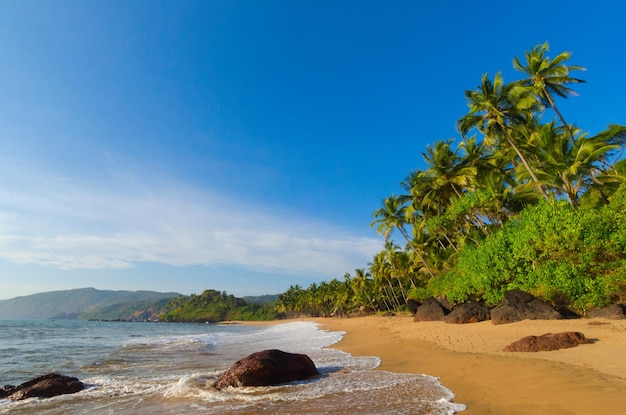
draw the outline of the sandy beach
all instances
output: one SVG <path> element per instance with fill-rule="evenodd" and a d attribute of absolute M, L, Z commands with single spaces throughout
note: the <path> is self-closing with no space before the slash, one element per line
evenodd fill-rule
<path fill-rule="evenodd" d="M 626 321 L 594 319 L 539 321 L 525 321 L 503 325 L 493 325 L 490 321 L 462 325 L 446 324 L 442 322 L 413 322 L 411 315 L 386 317 L 378 316 L 351 318 L 306 319 L 320 323 L 324 329 L 348 332 L 343 340 L 334 347 L 357 356 L 379 356 L 382 361 L 380 370 L 433 375 L 456 394 L 455 402 L 467 405 L 467 410 L 461 413 L 469 415 L 574 414 L 623 414 L 626 410 Z M 590 344 L 556 351 L 532 353 L 513 353 L 501 352 L 505 346 L 525 336 L 564 332 L 577 330 L 594 342 Z"/>

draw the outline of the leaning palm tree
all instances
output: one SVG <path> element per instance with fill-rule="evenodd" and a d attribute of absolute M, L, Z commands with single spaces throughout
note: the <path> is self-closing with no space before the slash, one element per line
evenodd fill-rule
<path fill-rule="evenodd" d="M 528 78 L 520 81 L 520 84 L 534 88 L 537 96 L 544 105 L 548 105 L 554 110 L 567 132 L 572 143 L 575 141 L 574 134 L 555 104 L 554 95 L 564 98 L 577 94 L 566 84 L 581 83 L 586 81 L 569 76 L 571 71 L 580 70 L 584 71 L 586 69 L 580 66 L 568 65 L 564 64 L 571 56 L 571 52 L 562 52 L 553 59 L 545 55 L 549 49 L 548 42 L 536 46 L 530 51 L 525 52 L 526 63 L 524 66 L 516 56 L 513 60 L 513 65 L 515 69 L 528 75 Z"/>
<path fill-rule="evenodd" d="M 409 243 L 410 239 L 404 228 L 406 224 L 405 214 L 406 206 L 403 204 L 402 197 L 391 195 L 383 200 L 383 206 L 372 214 L 376 219 L 369 225 L 372 227 L 376 226 L 377 232 L 383 235 L 386 242 L 395 228 L 396 228 Z"/>
<path fill-rule="evenodd" d="M 371 275 L 363 268 L 355 269 L 355 273 L 354 278 L 350 279 L 348 273 L 346 277 L 350 282 L 354 294 L 354 298 L 360 307 L 364 302 L 374 310 L 378 308 L 373 299 L 374 295 L 373 291 L 373 282 L 371 279 Z"/>
<path fill-rule="evenodd" d="M 492 82 L 487 73 L 483 75 L 481 83 L 477 90 L 465 91 L 470 111 L 456 123 L 461 134 L 465 137 L 469 131 L 475 128 L 485 136 L 486 144 L 495 144 L 500 147 L 511 147 L 526 169 L 540 194 L 547 200 L 550 200 L 532 169 L 527 159 L 522 152 L 511 134 L 511 129 L 517 125 L 524 124 L 529 117 L 528 112 L 536 107 L 536 101 L 530 98 L 528 89 L 511 84 L 505 84 L 499 71 Z"/>
<path fill-rule="evenodd" d="M 585 195 L 587 199 L 592 198 L 598 199 L 605 204 L 609 203 L 608 197 L 615 191 L 620 184 L 626 182 L 626 161 L 622 157 L 623 153 L 626 148 L 626 126 L 612 124 L 605 130 L 590 138 L 589 140 L 600 145 L 607 145 L 612 146 L 613 150 L 603 153 L 591 170 L 586 187 Z"/>
<path fill-rule="evenodd" d="M 397 229 L 405 239 L 409 245 L 412 243 L 412 238 L 410 238 L 405 229 L 406 221 L 406 207 L 403 203 L 401 197 L 391 195 L 383 200 L 383 207 L 374 212 L 373 215 L 377 219 L 372 222 L 370 226 L 376 226 L 378 234 L 383 234 L 385 241 L 389 240 L 392 230 Z M 425 268 L 430 275 L 433 276 L 432 272 L 425 260 L 421 258 Z"/>
<path fill-rule="evenodd" d="M 388 261 L 388 254 L 386 250 L 383 250 L 375 255 L 373 261 L 369 264 L 371 274 L 383 293 L 388 310 L 397 309 L 402 305 L 395 291 L 391 274 L 391 265 Z"/>
<path fill-rule="evenodd" d="M 428 184 L 429 192 L 423 196 L 423 202 L 431 201 L 437 211 L 441 211 L 451 203 L 453 198 L 461 198 L 464 191 L 472 188 L 477 174 L 477 167 L 465 165 L 459 154 L 460 146 L 453 150 L 451 145 L 452 140 L 445 141 L 437 141 L 433 147 L 427 145 L 426 152 L 422 154 L 429 168 L 420 176 L 421 180 Z"/>

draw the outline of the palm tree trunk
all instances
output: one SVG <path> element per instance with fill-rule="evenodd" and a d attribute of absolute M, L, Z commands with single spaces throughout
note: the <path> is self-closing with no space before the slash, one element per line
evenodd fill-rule
<path fill-rule="evenodd" d="M 402 283 L 401 278 L 400 276 L 396 276 L 396 278 L 398 281 L 403 299 L 404 303 L 406 303 L 407 298 L 408 300 L 408 295 Z"/>
<path fill-rule="evenodd" d="M 400 309 L 400 302 L 394 288 L 392 284 L 392 280 L 390 279 L 389 278 L 388 285 L 389 283 L 389 288 L 392 294 L 395 304 L 396 311 L 399 307 Z"/>
<path fill-rule="evenodd" d="M 455 245 L 449 238 L 447 235 L 447 234 L 444 233 L 444 237 L 448 242 L 450 246 L 451 246 L 458 255 L 459 251 Z"/>
<path fill-rule="evenodd" d="M 575 144 L 575 139 L 571 130 L 569 126 L 566 122 L 563 116 L 557 108 L 551 96 L 545 87 L 544 86 L 543 91 L 544 96 L 548 102 L 559 118 L 561 122 L 568 134 L 570 138 L 572 144 Z"/>
<path fill-rule="evenodd" d="M 394 301 L 395 293 L 393 293 L 393 290 L 389 283 L 389 287 L 383 283 L 382 287 L 384 292 L 385 297 L 389 300 L 388 304 L 386 300 L 385 301 L 387 304 L 388 311 L 392 311 L 397 308 L 397 298 L 394 305 Z M 389 289 L 391 289 L 391 294 L 389 293 Z M 391 306 L 391 308 L 389 305 L 390 302 Z"/>
<path fill-rule="evenodd" d="M 504 126 L 503 131 L 508 143 L 514 150 L 518 156 L 533 180 L 538 190 L 542 195 L 546 201 L 550 200 L 548 196 L 545 192 L 540 183 L 538 179 L 532 170 L 528 162 L 519 149 Z"/>
<path fill-rule="evenodd" d="M 414 250 L 420 260 L 424 265 L 431 277 L 434 277 L 434 275 L 430 268 L 420 253 L 415 249 Z M 398 229 L 399 229 L 401 233 L 407 241 L 408 243 L 412 245 L 412 241 L 411 240 L 406 233 L 403 228 L 399 227 Z"/>

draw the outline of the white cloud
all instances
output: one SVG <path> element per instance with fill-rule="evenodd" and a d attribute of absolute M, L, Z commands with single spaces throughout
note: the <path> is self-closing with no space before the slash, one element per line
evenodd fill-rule
<path fill-rule="evenodd" d="M 270 213 L 270 209 L 252 205 L 250 201 L 230 199 L 207 189 L 195 188 L 168 180 L 141 181 L 137 176 L 110 175 L 98 181 L 9 168 L 5 165 L 0 173 L 4 178 L 0 185 L 0 258 L 14 263 L 46 265 L 64 269 L 90 269 L 127 268 L 143 262 L 154 262 L 177 266 L 198 265 L 230 265 L 261 271 L 341 277 L 344 273 L 365 265 L 380 248 L 380 240 L 350 235 L 318 220 L 314 221 L 282 212 Z"/>

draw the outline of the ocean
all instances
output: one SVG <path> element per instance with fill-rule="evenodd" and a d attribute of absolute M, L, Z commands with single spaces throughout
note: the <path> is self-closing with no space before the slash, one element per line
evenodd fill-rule
<path fill-rule="evenodd" d="M 327 347 L 337 343 L 345 333 L 322 330 L 314 322 L 292 322 L 270 326 L 222 325 L 134 322 L 100 322 L 69 320 L 34 320 L 30 321 L 0 321 L 0 386 L 7 384 L 17 385 L 37 376 L 54 371 L 79 378 L 88 387 L 79 393 L 46 399 L 31 399 L 15 402 L 0 399 L 0 414 L 91 414 L 123 415 L 250 414 L 452 414 L 463 410 L 465 406 L 450 402 L 454 395 L 433 377 L 415 374 L 396 374 L 374 369 L 381 363 L 377 357 L 356 357 Z M 279 349 L 287 352 L 308 354 L 321 374 L 318 378 L 273 387 L 231 388 L 219 391 L 210 386 L 216 377 L 238 360 L 252 353 L 267 349 Z"/>

